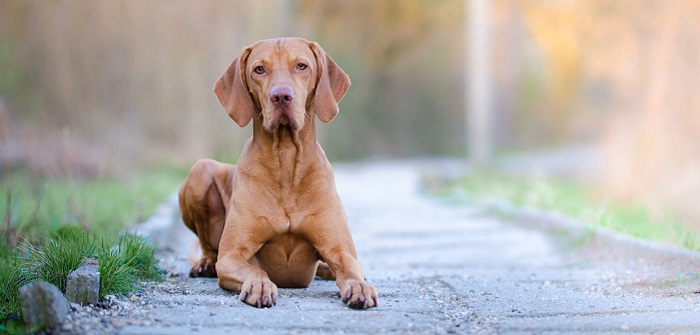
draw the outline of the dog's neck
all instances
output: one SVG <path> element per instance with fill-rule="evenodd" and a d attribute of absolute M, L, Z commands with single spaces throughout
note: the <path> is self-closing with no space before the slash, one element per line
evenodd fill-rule
<path fill-rule="evenodd" d="M 315 115 L 311 114 L 307 119 L 302 129 L 295 130 L 287 125 L 281 125 L 273 132 L 266 130 L 262 124 L 262 118 L 254 118 L 253 125 L 252 150 L 254 150 L 260 159 L 260 163 L 275 171 L 285 179 L 292 182 L 292 185 L 297 185 L 300 181 L 303 175 L 317 160 L 317 148 L 315 124 Z"/>

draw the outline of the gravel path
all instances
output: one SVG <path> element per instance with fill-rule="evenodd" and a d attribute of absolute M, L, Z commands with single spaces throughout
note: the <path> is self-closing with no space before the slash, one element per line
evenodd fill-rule
<path fill-rule="evenodd" d="M 366 276 L 380 291 L 380 307 L 364 311 L 350 310 L 339 300 L 334 282 L 315 280 L 309 289 L 281 289 L 278 306 L 267 309 L 256 309 L 240 303 L 235 294 L 219 289 L 215 279 L 189 279 L 186 256 L 195 238 L 177 219 L 177 204 L 172 198 L 143 230 L 162 246 L 160 256 L 169 276 L 165 282 L 143 284 L 143 289 L 132 295 L 110 300 L 99 306 L 75 309 L 62 333 L 175 334 L 311 334 L 456 334 L 696 334 L 700 332 L 700 318 L 698 301 L 700 262 L 698 254 L 621 238 L 607 233 L 591 234 L 582 247 L 572 248 L 573 240 L 581 240 L 565 226 L 551 223 L 565 220 L 537 212 L 517 213 L 508 219 L 498 218 L 485 209 L 459 206 L 422 195 L 419 178 L 427 165 L 406 162 L 337 165 L 336 176 L 339 191 L 349 217 L 354 238 Z"/>

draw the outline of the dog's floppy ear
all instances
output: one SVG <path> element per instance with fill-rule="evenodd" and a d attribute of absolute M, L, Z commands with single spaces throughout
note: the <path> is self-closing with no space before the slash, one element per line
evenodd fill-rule
<path fill-rule="evenodd" d="M 252 49 L 248 47 L 242 50 L 216 82 L 214 87 L 214 91 L 220 103 L 229 116 L 241 127 L 246 126 L 254 116 L 254 105 L 248 89 L 245 74 L 245 68 L 248 57 Z"/>
<path fill-rule="evenodd" d="M 337 114 L 339 110 L 338 104 L 346 93 L 351 83 L 349 77 L 318 44 L 314 42 L 309 45 L 315 56 L 318 70 L 316 88 L 313 103 L 316 113 L 320 120 L 326 123 L 330 122 Z"/>

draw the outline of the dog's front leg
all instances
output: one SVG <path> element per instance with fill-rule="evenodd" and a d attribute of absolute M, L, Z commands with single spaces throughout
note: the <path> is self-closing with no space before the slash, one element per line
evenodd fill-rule
<path fill-rule="evenodd" d="M 337 212 L 316 216 L 313 221 L 305 224 L 306 230 L 305 234 L 319 253 L 322 258 L 336 274 L 336 283 L 340 290 L 340 294 L 343 302 L 353 309 L 365 309 L 378 306 L 378 294 L 376 288 L 365 281 L 364 275 L 358 259 L 352 238 L 342 206 Z"/>
<path fill-rule="evenodd" d="M 378 294 L 376 288 L 364 280 L 364 276 L 359 262 L 355 256 L 348 252 L 341 252 L 336 257 L 324 256 L 322 257 L 330 257 L 334 260 L 327 262 L 336 273 L 336 283 L 340 290 L 340 294 L 343 302 L 347 304 L 350 308 L 357 309 L 365 309 L 378 306 Z"/>
<path fill-rule="evenodd" d="M 217 264 L 218 282 L 220 287 L 227 290 L 240 291 L 239 299 L 248 304 L 255 307 L 270 307 L 277 304 L 278 288 L 270 279 L 266 272 L 251 263 L 256 263 L 254 257 L 257 252 L 267 240 L 268 235 L 265 230 L 260 228 L 265 225 L 257 225 L 253 222 L 247 225 L 236 218 L 239 217 L 233 213 L 228 217 L 219 248 L 219 255 Z"/>

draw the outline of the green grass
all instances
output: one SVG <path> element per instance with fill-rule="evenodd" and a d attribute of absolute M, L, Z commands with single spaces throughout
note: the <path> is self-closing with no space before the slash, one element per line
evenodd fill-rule
<path fill-rule="evenodd" d="M 591 186 L 571 182 L 535 177 L 530 178 L 507 176 L 484 170 L 473 172 L 436 190 L 443 195 L 459 195 L 460 200 L 472 203 L 482 203 L 496 201 L 505 201 L 515 207 L 533 207 L 560 213 L 578 220 L 591 227 L 602 227 L 646 240 L 673 244 L 693 250 L 700 251 L 700 234 L 687 228 L 679 221 L 672 218 L 657 218 L 644 206 L 640 204 L 614 203 L 601 196 L 601 191 Z"/>
<path fill-rule="evenodd" d="M 20 305 L 18 289 L 24 282 L 19 269 L 19 264 L 16 259 L 4 258 L 0 260 L 0 325 L 4 323 L 3 321 L 6 317 L 14 315 L 19 315 L 20 311 Z"/>
<path fill-rule="evenodd" d="M 126 178 L 118 178 L 86 180 L 43 178 L 24 172 L 0 176 L 0 220 L 0 305 L 0 334 L 5 326 L 17 327 L 15 320 L 21 320 L 18 295 L 18 289 L 24 284 L 38 279 L 52 283 L 65 292 L 66 279 L 69 272 L 74 270 L 90 256 L 99 260 L 100 282 L 100 296 L 126 293 L 132 291 L 136 282 L 143 280 L 159 280 L 162 276 L 155 253 L 155 248 L 146 238 L 130 232 L 122 233 L 129 225 L 143 221 L 154 212 L 158 204 L 177 189 L 186 176 L 187 170 L 168 168 L 139 174 Z"/>
<path fill-rule="evenodd" d="M 60 229 L 51 238 L 32 243 L 23 244 L 20 248 L 22 256 L 20 268 L 23 278 L 28 282 L 42 280 L 56 285 L 62 292 L 66 292 L 66 282 L 68 274 L 81 265 L 84 259 L 92 255 L 96 249 L 93 237 L 78 227 L 65 226 Z"/>
<path fill-rule="evenodd" d="M 161 280 L 163 271 L 158 268 L 158 260 L 154 257 L 155 249 L 146 238 L 127 232 L 115 240 L 93 235 L 76 226 L 66 226 L 50 238 L 22 245 L 17 255 L 0 259 L 0 334 L 17 332 L 22 334 L 25 330 L 21 320 L 21 312 L 19 296 L 19 288 L 27 283 L 42 279 L 55 285 L 65 292 L 67 275 L 78 267 L 89 257 L 96 257 L 99 263 L 100 281 L 99 291 L 100 297 L 110 294 L 123 294 L 136 290 L 135 283 L 144 280 Z"/>
<path fill-rule="evenodd" d="M 0 276 L 6 297 L 0 296 L 6 303 L 7 311 L 3 310 L 3 316 L 19 313 L 19 303 L 16 292 L 22 284 L 38 280 L 42 280 L 56 285 L 62 292 L 66 292 L 66 280 L 69 273 L 79 267 L 88 257 L 96 257 L 99 263 L 100 281 L 100 297 L 110 294 L 123 294 L 135 290 L 133 284 L 140 280 L 159 280 L 163 273 L 158 267 L 158 260 L 154 257 L 155 249 L 146 238 L 131 232 L 127 232 L 116 239 L 95 236 L 76 226 L 64 226 L 50 238 L 22 245 L 20 255 L 9 262 L 4 263 L 6 271 Z"/>
<path fill-rule="evenodd" d="M 155 247 L 150 243 L 146 237 L 140 236 L 133 233 L 126 233 L 113 245 L 107 244 L 102 246 L 98 255 L 99 265 L 99 270 L 101 274 L 100 292 L 100 296 L 111 294 L 121 294 L 133 291 L 131 284 L 137 280 L 160 280 L 162 276 L 162 270 L 158 268 L 158 260 L 154 257 L 155 251 Z"/>
<path fill-rule="evenodd" d="M 131 177 L 84 180 L 68 178 L 43 178 L 24 172 L 0 176 L 0 218 L 6 218 L 8 203 L 13 217 L 12 224 L 22 237 L 32 238 L 67 224 L 77 224 L 95 232 L 113 234 L 130 224 L 144 221 L 166 197 L 177 189 L 186 176 L 186 171 L 182 169 L 169 168 L 138 174 Z"/>
<path fill-rule="evenodd" d="M 131 283 L 135 282 L 137 278 L 136 273 L 136 269 L 128 263 L 125 253 L 119 248 L 112 248 L 107 245 L 102 247 L 98 255 L 100 276 L 101 281 L 99 293 L 101 297 L 108 294 L 122 294 L 130 292 L 132 289 Z M 106 280 L 102 281 L 103 276 Z"/>

